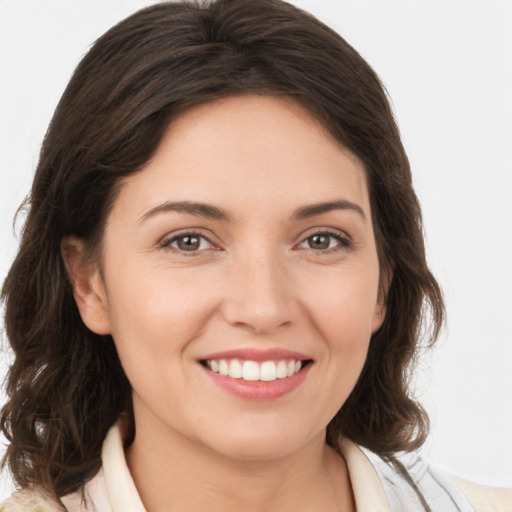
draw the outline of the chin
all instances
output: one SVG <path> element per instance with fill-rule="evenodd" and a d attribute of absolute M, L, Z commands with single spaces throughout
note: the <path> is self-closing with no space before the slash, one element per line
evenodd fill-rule
<path fill-rule="evenodd" d="M 306 446 L 316 436 L 312 435 L 308 435 L 304 432 L 296 432 L 284 426 L 278 429 L 274 428 L 260 428 L 249 431 L 238 432 L 234 431 L 229 431 L 229 437 L 225 438 L 217 438 L 208 443 L 209 447 L 218 453 L 235 460 L 244 461 L 262 461 L 282 458 L 297 452 Z M 319 433 L 322 443 L 325 437 L 325 430 Z"/>

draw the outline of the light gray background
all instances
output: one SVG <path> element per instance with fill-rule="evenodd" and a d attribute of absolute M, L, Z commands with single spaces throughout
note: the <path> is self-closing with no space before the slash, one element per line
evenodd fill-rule
<path fill-rule="evenodd" d="M 417 377 L 417 391 L 432 417 L 432 435 L 423 453 L 431 462 L 453 473 L 487 484 L 512 487 L 512 50 L 512 0 L 388 0 L 298 0 L 294 3 L 312 12 L 343 35 L 368 60 L 381 77 L 390 94 L 413 168 L 415 184 L 424 210 L 427 246 L 430 263 L 444 290 L 448 309 L 448 325 L 435 351 L 424 358 Z M 121 18 L 152 2 L 141 0 L 0 0 L 0 281 L 5 275 L 17 248 L 11 222 L 18 206 L 28 192 L 41 141 L 57 102 L 77 62 L 97 37 Z M 11 491 L 7 477 L 0 484 L 0 498 Z M 0 371 L 3 376 L 8 356 L 4 350 Z"/>

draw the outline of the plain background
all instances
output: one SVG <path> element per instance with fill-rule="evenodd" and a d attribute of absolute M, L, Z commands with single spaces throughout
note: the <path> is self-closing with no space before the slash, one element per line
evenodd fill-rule
<path fill-rule="evenodd" d="M 512 52 L 512 0 L 385 0 L 296 0 L 295 4 L 307 9 L 343 35 L 373 66 L 389 91 L 413 170 L 415 186 L 423 206 L 429 261 L 445 292 L 449 322 L 435 350 L 423 358 L 416 379 L 417 393 L 432 417 L 432 434 L 422 453 L 434 464 L 453 473 L 485 484 L 512 487 Z M 140 7 L 153 3 L 147 0 L 0 0 L 0 280 L 4 279 L 17 247 L 12 221 L 17 208 L 29 190 L 42 138 L 57 102 L 76 64 L 92 42 L 113 24 Z M 9 476 L 4 476 L 0 486 L 0 498 L 10 493 Z M 3 377 L 9 356 L 4 347 L 0 372 Z"/>

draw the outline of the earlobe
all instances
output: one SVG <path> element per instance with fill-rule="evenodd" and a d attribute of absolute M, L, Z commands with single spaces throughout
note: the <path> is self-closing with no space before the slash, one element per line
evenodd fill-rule
<path fill-rule="evenodd" d="M 372 329 L 371 331 L 373 335 L 382 325 L 384 321 L 386 313 L 386 306 L 379 301 L 376 306 L 374 312 L 372 320 Z"/>
<path fill-rule="evenodd" d="M 97 265 L 87 261 L 85 254 L 85 244 L 81 239 L 74 237 L 67 237 L 62 240 L 61 247 L 61 252 L 73 292 L 74 298 L 84 324 L 92 331 L 98 334 L 103 335 L 111 333 L 108 305 L 104 284 Z"/>
<path fill-rule="evenodd" d="M 387 310 L 387 299 L 389 290 L 393 276 L 393 272 L 389 269 L 385 271 L 381 277 L 381 283 L 378 294 L 377 303 L 375 307 L 373 316 L 372 321 L 372 335 L 381 327 L 384 322 L 386 316 Z"/>

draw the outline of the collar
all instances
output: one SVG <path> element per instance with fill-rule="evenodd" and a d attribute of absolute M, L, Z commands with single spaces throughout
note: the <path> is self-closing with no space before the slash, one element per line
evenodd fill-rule
<path fill-rule="evenodd" d="M 119 425 L 114 425 L 108 432 L 103 444 L 102 451 L 102 463 L 108 497 L 113 512 L 123 512 L 129 510 L 132 512 L 146 512 L 128 468 L 126 461 L 120 429 Z"/>
<path fill-rule="evenodd" d="M 103 470 L 108 498 L 113 512 L 123 512 L 127 510 L 134 512 L 146 512 L 136 488 L 126 462 L 120 428 L 116 425 L 108 432 L 103 445 L 102 454 Z M 390 512 L 388 503 L 378 475 L 371 462 L 359 446 L 348 440 L 343 440 L 340 447 L 342 455 L 346 461 L 356 504 L 356 510 L 363 512 Z"/>

